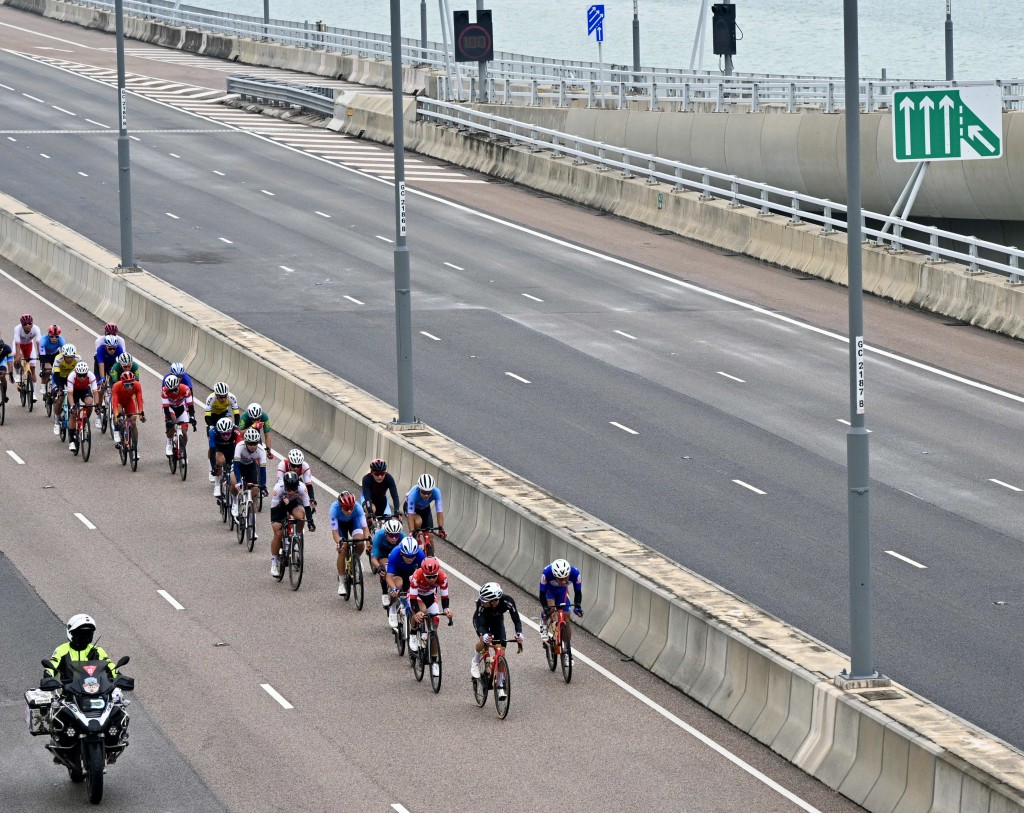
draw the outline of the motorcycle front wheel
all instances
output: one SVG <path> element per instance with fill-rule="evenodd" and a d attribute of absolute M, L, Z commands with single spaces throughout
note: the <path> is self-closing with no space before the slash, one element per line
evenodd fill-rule
<path fill-rule="evenodd" d="M 104 755 L 104 747 L 102 742 L 90 742 L 86 741 L 83 745 L 86 771 L 86 784 L 89 802 L 93 804 L 98 804 L 102 801 L 103 789 L 103 782 L 105 762 Z"/>

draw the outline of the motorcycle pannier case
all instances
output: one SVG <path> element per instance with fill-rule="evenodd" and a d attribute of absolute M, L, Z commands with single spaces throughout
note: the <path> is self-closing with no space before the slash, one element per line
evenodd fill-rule
<path fill-rule="evenodd" d="M 26 708 L 26 721 L 31 735 L 49 735 L 49 710 L 53 697 L 52 692 L 36 689 L 32 689 L 25 692 Z"/>

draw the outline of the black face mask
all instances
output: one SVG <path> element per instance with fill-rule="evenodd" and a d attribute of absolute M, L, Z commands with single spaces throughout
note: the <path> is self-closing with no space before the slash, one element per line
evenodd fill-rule
<path fill-rule="evenodd" d="M 72 631 L 70 644 L 74 650 L 79 651 L 86 649 L 93 641 L 94 630 L 87 629 Z"/>

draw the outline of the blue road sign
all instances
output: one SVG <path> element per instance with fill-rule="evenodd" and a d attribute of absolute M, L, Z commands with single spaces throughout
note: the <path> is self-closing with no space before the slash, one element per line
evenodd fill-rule
<path fill-rule="evenodd" d="M 595 34 L 596 42 L 603 42 L 603 24 L 605 16 L 605 6 L 601 4 L 590 5 L 587 11 L 587 35 Z"/>

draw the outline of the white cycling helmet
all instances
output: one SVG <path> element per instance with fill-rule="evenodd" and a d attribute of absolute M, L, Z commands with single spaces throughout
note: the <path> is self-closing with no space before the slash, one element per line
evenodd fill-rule
<path fill-rule="evenodd" d="M 225 382 L 217 382 L 214 387 L 214 394 L 218 396 L 227 396 L 229 393 L 229 385 Z"/>
<path fill-rule="evenodd" d="M 76 366 L 74 371 L 77 375 L 82 376 L 88 375 L 89 371 L 89 367 L 87 363 L 81 360 Z"/>
<path fill-rule="evenodd" d="M 400 548 L 401 555 L 409 557 L 415 556 L 419 550 L 419 545 L 415 538 L 407 536 L 402 540 Z"/>
<path fill-rule="evenodd" d="M 421 475 L 417 482 L 418 488 L 422 491 L 431 491 L 435 486 L 435 480 L 431 475 L 424 473 L 426 474 Z"/>
<path fill-rule="evenodd" d="M 133 358 L 128 352 L 124 352 L 118 356 L 116 360 L 122 367 L 130 367 L 133 363 Z"/>
<path fill-rule="evenodd" d="M 234 426 L 234 422 L 232 418 L 226 416 L 219 419 L 216 424 L 216 431 L 222 434 L 230 432 Z"/>
<path fill-rule="evenodd" d="M 255 420 L 259 419 L 263 412 L 262 407 L 259 403 L 253 402 L 247 408 L 247 413 L 251 419 Z"/>
<path fill-rule="evenodd" d="M 291 465 L 297 467 L 301 467 L 304 462 L 304 455 L 302 451 L 298 449 L 291 449 L 288 454 L 288 460 Z"/>
<path fill-rule="evenodd" d="M 261 439 L 260 431 L 252 427 L 245 431 L 243 438 L 245 443 L 259 443 Z"/>
<path fill-rule="evenodd" d="M 571 571 L 571 566 L 569 562 L 564 559 L 557 559 L 551 564 L 552 574 L 555 578 L 560 579 L 569 578 Z"/>
<path fill-rule="evenodd" d="M 169 390 L 177 390 L 180 384 L 180 380 L 177 375 L 170 374 L 166 377 L 164 381 L 164 386 Z"/>
<path fill-rule="evenodd" d="M 179 362 L 175 362 L 170 365 L 170 373 L 171 373 L 180 377 L 185 374 L 185 366 Z"/>
<path fill-rule="evenodd" d="M 402 522 L 396 518 L 390 518 L 383 525 L 383 529 L 386 534 L 394 535 L 402 533 Z"/>
<path fill-rule="evenodd" d="M 113 335 L 109 335 L 104 337 L 104 344 L 107 348 L 117 347 L 119 343 L 118 337 Z"/>
<path fill-rule="evenodd" d="M 66 358 L 68 358 L 77 356 L 77 349 L 75 345 L 71 344 L 66 344 L 58 351 Z"/>
<path fill-rule="evenodd" d="M 488 582 L 481 586 L 479 593 L 479 597 L 481 601 L 495 601 L 501 599 L 503 595 L 502 587 L 496 582 Z"/>
<path fill-rule="evenodd" d="M 95 631 L 96 627 L 96 623 L 92 617 L 86 614 L 76 614 L 69 619 L 66 625 L 67 638 L 71 640 L 73 632 L 90 628 Z"/>

